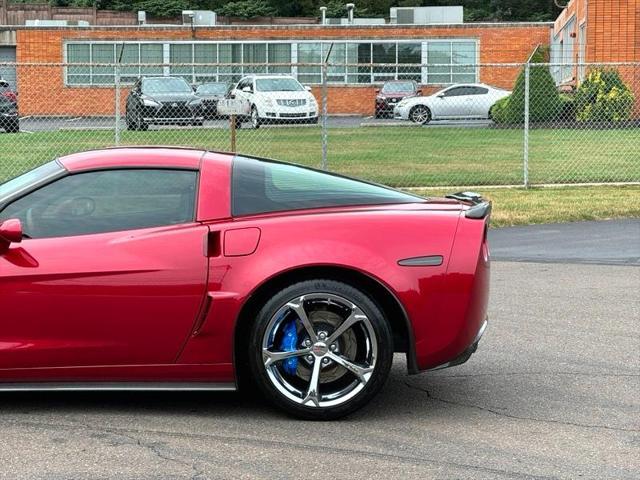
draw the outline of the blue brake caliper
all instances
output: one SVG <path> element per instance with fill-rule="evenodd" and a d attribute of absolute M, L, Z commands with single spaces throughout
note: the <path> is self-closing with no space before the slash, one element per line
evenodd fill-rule
<path fill-rule="evenodd" d="M 283 333 L 283 337 L 280 344 L 280 349 L 283 351 L 293 351 L 297 349 L 297 344 L 298 338 L 296 326 L 296 321 L 290 321 L 284 326 Z M 284 360 L 282 363 L 285 373 L 292 375 L 296 374 L 298 363 L 298 357 L 292 357 Z"/>

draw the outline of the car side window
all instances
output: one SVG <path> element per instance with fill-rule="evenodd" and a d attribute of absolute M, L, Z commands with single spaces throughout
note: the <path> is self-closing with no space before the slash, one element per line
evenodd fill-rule
<path fill-rule="evenodd" d="M 450 89 L 446 91 L 444 95 L 445 97 L 449 97 L 462 96 L 467 94 L 467 87 L 456 87 Z"/>
<path fill-rule="evenodd" d="M 186 223 L 194 221 L 197 172 L 188 170 L 132 169 L 120 169 L 89 172 L 69 175 L 26 195 L 10 204 L 0 214 L 0 221 L 15 217 L 22 222 L 24 233 L 31 238 L 46 238 L 92 234 Z"/>
<path fill-rule="evenodd" d="M 473 95 L 484 95 L 488 93 L 488 89 L 487 88 L 479 87 L 468 87 L 470 91 L 466 94 Z"/>

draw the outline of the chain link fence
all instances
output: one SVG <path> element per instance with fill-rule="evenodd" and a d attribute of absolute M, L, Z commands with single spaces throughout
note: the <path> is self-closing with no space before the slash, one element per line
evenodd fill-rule
<path fill-rule="evenodd" d="M 561 65 L 567 77 L 566 86 L 557 86 L 551 74 L 558 64 L 426 64 L 333 64 L 328 62 L 285 64 L 101 64 L 0 64 L 0 77 L 13 79 L 0 92 L 0 151 L 0 183 L 60 155 L 97 148 L 133 145 L 179 145 L 280 159 L 403 188 L 492 186 L 529 186 L 545 184 L 640 183 L 640 63 Z"/>

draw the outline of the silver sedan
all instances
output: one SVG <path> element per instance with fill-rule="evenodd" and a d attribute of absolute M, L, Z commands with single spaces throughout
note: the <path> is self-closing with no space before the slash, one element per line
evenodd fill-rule
<path fill-rule="evenodd" d="M 484 84 L 456 84 L 441 90 L 429 96 L 422 96 L 405 99 L 398 103 L 394 109 L 394 119 L 410 120 L 416 123 L 424 124 L 434 120 L 473 119 L 484 119 L 491 118 L 491 109 L 497 101 L 511 94 L 511 92 Z"/>

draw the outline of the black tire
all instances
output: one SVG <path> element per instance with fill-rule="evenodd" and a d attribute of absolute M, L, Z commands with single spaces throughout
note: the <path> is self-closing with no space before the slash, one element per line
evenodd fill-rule
<path fill-rule="evenodd" d="M 250 373 L 257 387 L 269 401 L 289 415 L 308 420 L 332 420 L 351 414 L 368 403 L 383 386 L 387 379 L 393 359 L 393 342 L 389 324 L 385 319 L 381 308 L 366 293 L 351 285 L 333 280 L 317 279 L 293 284 L 272 296 L 262 307 L 250 328 L 247 355 Z M 357 335 L 356 331 L 365 332 L 364 336 L 370 339 L 376 348 L 373 363 L 368 365 L 370 375 L 366 380 L 358 377 L 348 369 L 338 365 L 318 368 L 326 368 L 324 383 L 322 377 L 323 371 L 319 369 L 317 395 L 315 405 L 309 406 L 304 399 L 292 400 L 279 390 L 275 380 L 270 377 L 269 369 L 283 368 L 278 360 L 271 362 L 271 366 L 267 366 L 263 352 L 264 338 L 271 338 L 272 333 L 267 334 L 267 329 L 271 329 L 276 315 L 297 299 L 319 297 L 328 295 L 355 305 L 367 320 L 361 320 L 338 336 L 331 346 L 331 351 L 341 338 Z M 346 399 L 335 405 L 321 405 L 328 397 L 323 397 L 322 388 L 327 389 L 340 382 L 355 385 L 354 389 L 344 395 Z M 322 324 L 324 312 L 321 308 L 317 310 L 310 310 L 308 317 L 315 330 L 325 328 L 327 324 Z M 301 382 L 308 381 L 310 392 L 312 379 L 305 380 L 298 376 L 300 365 L 292 378 Z M 317 331 L 318 339 L 328 337 L 329 342 L 332 332 Z M 319 364 L 324 365 L 325 358 L 318 356 L 309 365 Z M 352 341 L 350 345 L 364 345 L 361 338 L 357 341 Z M 359 356 L 360 360 L 350 360 L 367 366 Z M 311 300 L 317 305 L 321 305 L 323 300 Z M 304 354 L 299 361 L 303 360 L 313 356 Z M 324 346 L 325 353 L 329 346 L 326 342 Z M 376 334 L 370 337 L 366 331 Z M 349 359 L 346 351 L 343 357 Z M 342 350 L 337 350 L 338 354 L 342 355 Z M 336 380 L 335 375 L 343 375 Z"/>
<path fill-rule="evenodd" d="M 254 104 L 251 109 L 251 115 L 250 119 L 252 124 L 253 129 L 258 129 L 262 125 L 262 121 L 259 116 L 259 113 L 256 106 Z"/>
<path fill-rule="evenodd" d="M 18 133 L 20 129 L 19 126 L 19 122 L 17 121 L 9 123 L 6 126 L 6 132 L 9 133 Z"/>
<path fill-rule="evenodd" d="M 412 122 L 421 124 L 423 125 L 429 123 L 431 120 L 431 111 L 427 106 L 419 104 L 411 108 L 409 114 L 409 118 Z"/>
<path fill-rule="evenodd" d="M 493 116 L 494 114 L 494 109 L 495 105 L 492 105 L 489 110 L 488 115 L 488 119 L 492 121 L 495 121 Z"/>
<path fill-rule="evenodd" d="M 125 118 L 126 126 L 127 130 L 134 131 L 136 130 L 136 123 L 132 121 L 128 111 L 125 114 Z"/>

